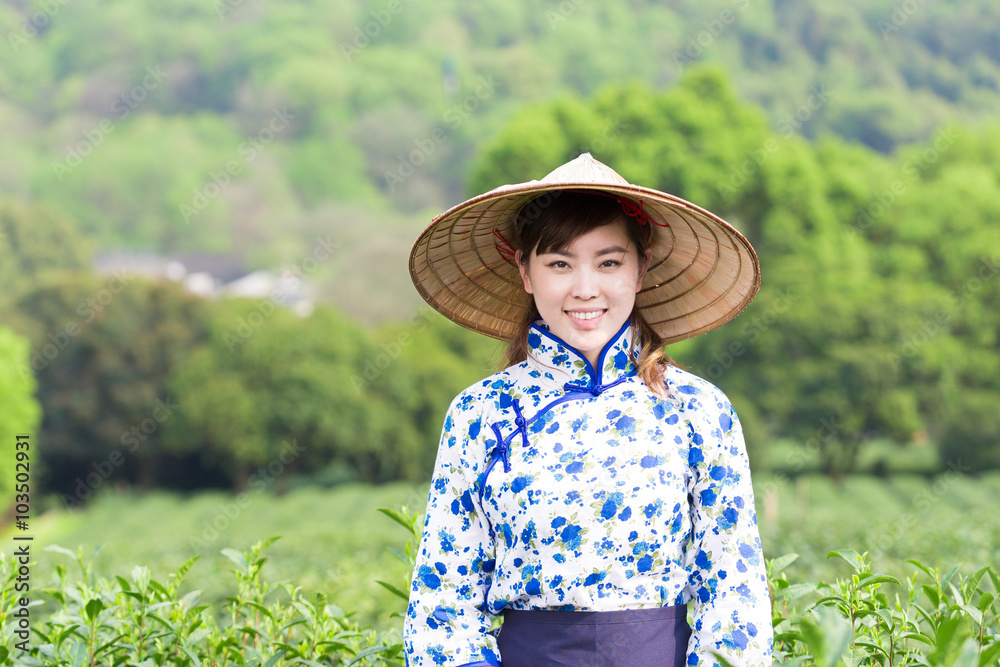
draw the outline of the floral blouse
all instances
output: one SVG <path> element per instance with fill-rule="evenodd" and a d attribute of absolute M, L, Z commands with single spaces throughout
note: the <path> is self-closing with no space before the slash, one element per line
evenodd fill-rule
<path fill-rule="evenodd" d="M 647 389 L 629 355 L 632 333 L 628 321 L 603 349 L 596 370 L 583 355 L 554 335 L 540 319 L 530 327 L 528 360 L 473 384 L 454 399 L 444 422 L 403 632 L 409 666 L 447 665 L 473 667 L 502 665 L 491 622 L 506 609 L 603 611 L 694 604 L 687 665 L 718 665 L 711 651 L 719 652 L 734 666 L 771 665 L 772 642 L 771 612 L 748 463 L 740 422 L 725 395 L 709 382 L 671 365 L 664 374 L 671 400 L 661 399 Z"/>

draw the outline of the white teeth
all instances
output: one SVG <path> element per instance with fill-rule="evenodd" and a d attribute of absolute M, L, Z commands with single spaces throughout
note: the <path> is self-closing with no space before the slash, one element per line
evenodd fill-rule
<path fill-rule="evenodd" d="M 593 319 L 603 314 L 604 311 L 580 312 L 568 311 L 568 314 L 578 319 L 586 320 Z"/>

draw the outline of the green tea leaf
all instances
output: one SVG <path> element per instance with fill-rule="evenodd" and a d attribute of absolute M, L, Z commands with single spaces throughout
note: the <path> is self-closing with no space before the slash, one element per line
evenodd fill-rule
<path fill-rule="evenodd" d="M 927 655 L 932 664 L 945 664 L 949 662 L 948 655 L 957 653 L 960 643 L 963 639 L 958 630 L 964 624 L 964 619 L 959 616 L 953 616 L 943 620 L 936 632 L 936 647 Z"/>
<path fill-rule="evenodd" d="M 866 637 L 860 637 L 854 640 L 855 645 L 863 646 L 873 650 L 878 653 L 888 657 L 888 651 L 885 649 L 878 643 L 873 640 Z"/>
<path fill-rule="evenodd" d="M 266 616 L 268 619 L 273 620 L 273 616 L 271 612 L 267 608 L 260 604 L 252 601 L 247 601 L 246 605 L 256 610 L 260 613 Z"/>
<path fill-rule="evenodd" d="M 928 598 L 935 610 L 939 607 L 940 603 L 940 597 L 937 590 L 925 584 L 921 586 L 921 589 Z"/>
<path fill-rule="evenodd" d="M 98 598 L 93 598 L 86 603 L 85 610 L 85 615 L 88 621 L 94 621 L 105 607 L 103 601 Z"/>
<path fill-rule="evenodd" d="M 153 589 L 161 595 L 168 598 L 172 597 L 171 593 L 161 584 L 155 580 L 149 580 L 149 587 Z"/>
<path fill-rule="evenodd" d="M 780 572 L 789 565 L 797 560 L 800 556 L 796 553 L 788 553 L 770 560 L 767 565 L 769 571 L 776 574 Z"/>
<path fill-rule="evenodd" d="M 1000 641 L 984 649 L 980 655 L 979 667 L 985 667 L 995 665 L 1000 661 Z"/>
<path fill-rule="evenodd" d="M 96 545 L 96 546 L 86 562 L 84 569 L 89 570 L 90 565 L 101 550 L 104 548 L 105 544 L 103 542 Z"/>
<path fill-rule="evenodd" d="M 956 565 L 943 576 L 941 580 L 941 587 L 943 588 L 948 585 L 958 572 L 960 566 Z"/>
<path fill-rule="evenodd" d="M 416 534 L 409 518 L 405 515 L 397 510 L 386 508 L 378 508 L 378 511 L 387 516 L 407 530 L 410 533 Z"/>
<path fill-rule="evenodd" d="M 897 578 L 887 575 L 876 575 L 865 578 L 860 587 L 864 588 L 875 584 L 888 583 L 892 583 L 898 586 L 902 586 L 902 585 Z"/>
<path fill-rule="evenodd" d="M 388 547 L 388 551 L 394 555 L 398 559 L 406 565 L 410 565 L 410 560 L 408 556 L 399 550 L 392 547 Z"/>
<path fill-rule="evenodd" d="M 394 594 L 404 600 L 409 600 L 409 595 L 397 587 L 384 581 L 376 580 L 376 583 L 380 585 Z"/>
<path fill-rule="evenodd" d="M 282 658 L 286 653 L 288 651 L 282 650 L 277 653 L 266 663 L 265 663 L 264 667 L 274 667 L 278 660 Z"/>
<path fill-rule="evenodd" d="M 112 639 L 99 647 L 95 652 L 95 656 L 99 655 L 103 653 L 107 650 L 116 646 L 121 638 L 126 634 L 122 633 Z"/>
<path fill-rule="evenodd" d="M 910 563 L 917 567 L 934 580 L 935 577 L 932 571 L 928 567 L 924 565 L 919 561 L 915 559 L 906 559 L 905 563 L 906 562 Z"/>
<path fill-rule="evenodd" d="M 804 643 L 809 647 L 810 652 L 820 667 L 832 667 L 838 663 L 850 644 L 852 632 L 850 624 L 841 614 L 828 607 L 821 606 L 812 608 L 811 614 L 804 615 L 799 624 L 801 629 Z"/>
<path fill-rule="evenodd" d="M 79 624 L 71 624 L 63 629 L 58 635 L 54 643 L 57 645 L 61 645 L 71 634 L 76 634 L 81 637 L 84 636 L 75 630 L 80 627 Z"/>
<path fill-rule="evenodd" d="M 864 568 L 864 563 L 862 558 L 856 551 L 849 549 L 844 549 L 828 552 L 827 558 L 839 557 L 847 562 L 857 572 L 861 572 Z"/>
<path fill-rule="evenodd" d="M 240 552 L 230 548 L 221 549 L 220 553 L 225 556 L 243 570 L 248 570 L 248 563 L 244 555 Z"/>
<path fill-rule="evenodd" d="M 194 555 L 186 560 L 171 576 L 174 586 L 178 585 L 184 578 L 193 566 L 200 556 Z"/>
<path fill-rule="evenodd" d="M 816 584 L 812 583 L 801 583 L 797 584 L 793 584 L 782 590 L 779 596 L 781 598 L 789 601 L 793 601 L 803 596 L 816 592 L 817 588 Z"/>
<path fill-rule="evenodd" d="M 181 648 L 181 651 L 191 659 L 193 663 L 196 667 L 201 667 L 201 662 L 197 655 L 189 648 L 189 647 L 185 646 Z"/>
<path fill-rule="evenodd" d="M 971 605 L 960 605 L 960 608 L 964 611 L 975 621 L 977 625 L 982 625 L 983 617 L 983 613 L 976 608 Z"/>
<path fill-rule="evenodd" d="M 261 543 L 260 550 L 262 551 L 266 549 L 277 541 L 281 539 L 281 535 L 275 535 L 277 536 L 272 536 L 266 539 Z"/>
<path fill-rule="evenodd" d="M 954 597 L 956 605 L 960 607 L 964 604 L 964 598 L 961 592 L 953 583 L 949 583 L 948 586 L 952 593 L 953 598 Z"/>
<path fill-rule="evenodd" d="M 386 652 L 388 647 L 381 645 L 377 645 L 368 648 L 358 653 L 347 663 L 347 667 L 349 667 L 358 663 L 370 656 Z"/>
<path fill-rule="evenodd" d="M 972 594 L 979 586 L 981 580 L 989 570 L 989 566 L 985 566 L 973 574 L 966 583 L 966 594 L 971 598 Z"/>
<path fill-rule="evenodd" d="M 1000 576 L 995 569 L 991 566 L 989 566 L 988 573 L 993 583 L 995 592 L 1000 596 Z"/>
<path fill-rule="evenodd" d="M 977 667 L 978 663 L 978 644 L 974 639 L 970 638 L 963 643 L 959 656 L 951 667 Z"/>
<path fill-rule="evenodd" d="M 150 618 L 158 622 L 167 628 L 176 633 L 176 630 L 175 626 L 160 616 L 155 614 L 148 614 L 148 618 Z"/>
<path fill-rule="evenodd" d="M 65 555 L 76 561 L 77 555 L 71 551 L 58 545 L 52 544 L 53 545 L 48 545 L 43 548 L 44 551 L 49 551 Z"/>

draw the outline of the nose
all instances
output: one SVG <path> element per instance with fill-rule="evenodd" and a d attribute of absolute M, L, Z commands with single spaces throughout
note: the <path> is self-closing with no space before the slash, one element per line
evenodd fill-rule
<path fill-rule="evenodd" d="M 595 298 L 599 293 L 599 288 L 598 277 L 596 273 L 593 269 L 586 267 L 582 267 L 575 271 L 573 276 L 572 295 L 577 298 L 584 299 L 588 299 Z"/>

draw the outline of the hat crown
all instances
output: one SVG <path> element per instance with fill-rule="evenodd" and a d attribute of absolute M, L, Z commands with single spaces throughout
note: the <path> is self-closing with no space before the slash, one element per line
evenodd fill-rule
<path fill-rule="evenodd" d="M 540 180 L 541 183 L 596 183 L 608 185 L 629 185 L 626 180 L 611 168 L 595 159 L 588 152 L 580 155 L 576 158 L 558 167 Z"/>

